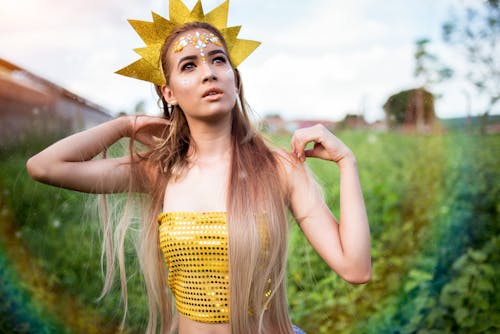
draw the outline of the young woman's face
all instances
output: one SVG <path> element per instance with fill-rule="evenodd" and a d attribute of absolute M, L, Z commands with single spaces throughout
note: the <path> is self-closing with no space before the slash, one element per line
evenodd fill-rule
<path fill-rule="evenodd" d="M 180 35 L 170 48 L 167 54 L 170 68 L 169 83 L 161 89 L 167 102 L 171 104 L 180 106 L 188 119 L 193 118 L 204 119 L 216 117 L 231 112 L 236 102 L 237 90 L 235 73 L 231 65 L 226 51 L 217 37 L 207 30 L 199 29 L 189 31 Z"/>

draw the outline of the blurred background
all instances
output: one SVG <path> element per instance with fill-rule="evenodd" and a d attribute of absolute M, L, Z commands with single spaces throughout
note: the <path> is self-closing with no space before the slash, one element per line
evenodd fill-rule
<path fill-rule="evenodd" d="M 248 101 L 255 113 L 254 121 L 274 142 L 287 148 L 293 130 L 321 122 L 349 145 L 356 155 L 371 227 L 373 271 L 371 283 L 357 286 L 344 283 L 318 256 L 295 226 L 291 231 L 288 270 L 288 295 L 292 320 L 308 333 L 500 333 L 500 270 L 499 180 L 500 174 L 500 1 L 420 0 L 354 1 L 320 0 L 296 1 L 232 0 L 229 11 L 229 25 L 243 25 L 239 38 L 259 40 L 263 43 L 240 67 Z M 109 297 L 97 302 L 102 284 L 100 259 L 101 239 L 96 197 L 37 184 L 26 175 L 25 160 L 59 138 L 124 114 L 160 114 L 154 89 L 148 84 L 112 73 L 139 58 L 131 50 L 144 45 L 126 21 L 130 18 L 151 21 L 151 10 L 167 18 L 168 0 L 94 0 L 80 1 L 40 0 L 0 1 L 0 333 L 114 333 L 119 330 L 122 313 L 118 285 Z M 129 310 L 124 333 L 142 333 L 147 319 L 146 298 L 131 242 L 128 250 Z M 328 205 L 338 217 L 338 170 L 331 164 L 311 159 L 308 163 L 323 186 Z M 221 0 L 202 1 L 206 13 L 221 4 Z M 190 9 L 197 1 L 185 0 Z"/>

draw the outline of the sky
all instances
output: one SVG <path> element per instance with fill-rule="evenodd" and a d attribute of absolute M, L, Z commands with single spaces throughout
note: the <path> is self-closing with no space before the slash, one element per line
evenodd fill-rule
<path fill-rule="evenodd" d="M 347 114 L 362 114 L 370 122 L 384 118 L 382 106 L 389 96 L 405 89 L 414 88 L 419 84 L 413 76 L 415 43 L 418 38 L 427 37 L 431 39 L 430 50 L 438 55 L 459 74 L 465 67 L 455 51 L 441 42 L 441 26 L 458 0 L 358 0 L 354 1 L 332 0 L 231 0 L 229 8 L 229 26 L 242 25 L 239 38 L 257 40 L 263 44 L 239 66 L 242 76 L 247 100 L 258 117 L 277 113 L 286 119 L 340 120 Z M 151 10 L 168 18 L 168 0 L 0 0 L 0 57 L 29 70 L 115 113 L 133 110 L 138 101 L 145 101 L 147 114 L 158 114 L 157 97 L 151 84 L 117 75 L 113 72 L 139 59 L 132 49 L 142 47 L 143 43 L 128 23 L 127 19 L 151 20 Z M 467 111 L 463 80 L 456 79 L 434 86 L 432 90 L 443 96 L 436 101 L 436 114 L 442 118 L 465 116 Z M 221 4 L 223 0 L 202 0 L 205 13 Z M 472 114 L 480 114 L 481 100 L 473 95 Z M 183 0 L 191 10 L 196 0 Z"/>

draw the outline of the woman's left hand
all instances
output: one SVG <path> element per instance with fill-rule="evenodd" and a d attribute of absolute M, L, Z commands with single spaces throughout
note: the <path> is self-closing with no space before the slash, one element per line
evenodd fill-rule
<path fill-rule="evenodd" d="M 306 157 L 313 157 L 332 161 L 338 163 L 347 156 L 352 156 L 351 150 L 339 139 L 334 135 L 324 126 L 319 124 L 313 126 L 296 130 L 293 135 L 291 140 L 291 144 L 293 152 L 297 157 L 297 158 L 303 162 L 305 161 Z M 306 149 L 306 145 L 311 142 L 315 143 L 312 149 Z"/>
<path fill-rule="evenodd" d="M 294 153 L 302 163 L 308 157 L 314 157 L 336 162 L 339 168 L 339 186 L 340 218 L 338 222 L 333 215 L 324 201 L 320 187 L 309 172 L 305 173 L 308 167 L 298 163 L 292 164 L 290 181 L 290 204 L 291 210 L 303 233 L 317 252 L 328 264 L 335 271 L 348 282 L 355 283 L 365 283 L 371 278 L 370 234 L 369 225 L 358 175 L 356 161 L 352 152 L 346 145 L 321 124 L 297 130 L 292 137 L 291 143 Z M 315 145 L 310 149 L 306 149 L 306 145 L 311 142 Z"/>

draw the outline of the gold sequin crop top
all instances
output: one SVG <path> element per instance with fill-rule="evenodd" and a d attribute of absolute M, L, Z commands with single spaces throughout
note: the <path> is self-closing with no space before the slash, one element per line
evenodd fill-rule
<path fill-rule="evenodd" d="M 228 234 L 226 222 L 226 212 L 170 212 L 160 214 L 158 218 L 160 246 L 164 254 L 169 271 L 168 278 L 168 283 L 175 299 L 178 312 L 191 319 L 207 323 L 229 323 L 229 301 Z"/>

